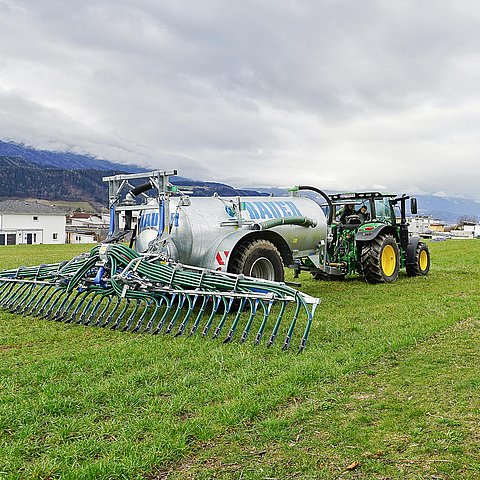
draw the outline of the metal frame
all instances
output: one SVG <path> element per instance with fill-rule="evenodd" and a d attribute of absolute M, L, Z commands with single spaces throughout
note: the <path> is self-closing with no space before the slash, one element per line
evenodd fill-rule
<path fill-rule="evenodd" d="M 111 241 L 120 235 L 120 212 L 142 210 L 142 205 L 132 205 L 131 201 L 127 200 L 127 195 L 134 187 L 128 180 L 141 179 L 148 179 L 153 189 L 157 190 L 156 197 L 159 207 L 159 211 L 162 215 L 163 224 L 165 227 L 165 231 L 160 233 L 169 234 L 169 224 L 170 212 L 168 198 L 173 193 L 173 185 L 169 182 L 169 177 L 177 174 L 177 170 L 169 170 L 163 171 L 160 170 L 135 174 L 121 174 L 102 178 L 103 182 L 108 182 L 110 217 L 110 230 L 106 241 Z M 130 187 L 129 191 L 125 193 L 125 200 L 122 204 L 121 200 L 125 187 Z M 143 194 L 147 198 L 154 198 Z M 164 207 L 160 211 L 160 206 Z"/>

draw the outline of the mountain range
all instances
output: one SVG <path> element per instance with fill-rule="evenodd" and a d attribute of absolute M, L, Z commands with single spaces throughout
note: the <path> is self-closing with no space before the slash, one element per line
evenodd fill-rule
<path fill-rule="evenodd" d="M 0 157 L 9 157 L 13 159 L 27 160 L 38 165 L 49 168 L 55 168 L 73 170 L 82 170 L 87 169 L 105 171 L 115 171 L 120 170 L 124 172 L 133 173 L 144 171 L 144 169 L 134 165 L 130 165 L 120 164 L 97 158 L 90 155 L 77 154 L 71 152 L 42 150 L 33 148 L 20 143 L 10 142 L 0 140 Z"/>
<path fill-rule="evenodd" d="M 0 141 L 0 198 L 33 198 L 53 200 L 81 201 L 89 201 L 98 207 L 106 204 L 108 192 L 107 184 L 102 181 L 102 177 L 122 173 L 133 173 L 146 172 L 147 170 L 134 165 L 126 165 L 98 159 L 90 156 L 66 152 L 54 152 L 36 149 L 17 143 Z M 178 176 L 174 176 L 170 178 L 173 184 L 185 187 L 196 196 L 210 196 L 216 193 L 223 196 L 258 196 L 262 194 L 255 190 L 249 189 L 237 189 L 222 183 L 197 181 Z"/>
<path fill-rule="evenodd" d="M 118 173 L 136 173 L 148 170 L 137 166 L 117 163 L 87 155 L 61 151 L 52 151 L 36 149 L 23 144 L 7 141 L 0 141 L 0 198 L 32 198 L 58 200 L 87 200 L 98 206 L 107 204 L 107 185 L 102 181 L 102 177 Z M 460 217 L 480 219 L 480 203 L 469 199 L 447 198 L 430 195 L 418 195 L 419 214 L 432 216 L 453 225 Z M 176 176 L 171 178 L 172 183 L 186 187 L 197 196 L 210 196 L 214 193 L 225 196 L 254 196 L 271 194 L 282 196 L 288 193 L 286 189 L 277 188 L 239 189 L 223 183 L 198 181 Z"/>

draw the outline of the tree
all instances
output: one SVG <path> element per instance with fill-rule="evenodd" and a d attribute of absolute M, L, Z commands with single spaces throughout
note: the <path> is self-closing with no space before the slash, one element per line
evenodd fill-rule
<path fill-rule="evenodd" d="M 462 228 L 466 223 L 478 223 L 478 219 L 477 216 L 473 215 L 472 216 L 464 215 L 462 216 L 460 216 L 457 221 L 457 226 L 458 228 Z"/>

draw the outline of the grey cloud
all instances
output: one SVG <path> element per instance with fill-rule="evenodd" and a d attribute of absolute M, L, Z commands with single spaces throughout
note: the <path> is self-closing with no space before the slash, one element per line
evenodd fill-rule
<path fill-rule="evenodd" d="M 44 146 L 50 141 L 114 160 L 133 161 L 160 167 L 177 161 L 183 175 L 249 186 L 271 184 L 286 185 L 308 181 L 326 188 L 372 188 L 376 183 L 392 190 L 413 189 L 479 196 L 474 180 L 479 174 L 476 160 L 480 152 L 477 133 L 480 108 L 477 96 L 480 63 L 478 54 L 480 9 L 475 2 L 398 1 L 384 2 L 247 0 L 241 3 L 207 0 L 202 2 L 138 0 L 60 1 L 0 0 L 0 61 L 1 129 L 14 139 Z"/>

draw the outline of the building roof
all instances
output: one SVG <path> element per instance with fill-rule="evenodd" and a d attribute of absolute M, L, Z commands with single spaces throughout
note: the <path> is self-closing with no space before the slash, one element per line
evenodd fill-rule
<path fill-rule="evenodd" d="M 34 202 L 28 202 L 21 200 L 5 200 L 0 202 L 0 214 L 27 214 L 50 215 L 54 215 L 65 216 L 65 211 L 51 206 L 38 203 Z"/>
<path fill-rule="evenodd" d="M 81 212 L 74 212 L 70 214 L 69 213 L 69 218 L 82 219 L 90 219 L 90 217 L 94 216 L 98 216 L 97 217 L 99 216 L 93 213 Z"/>

